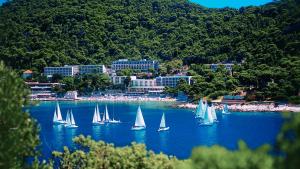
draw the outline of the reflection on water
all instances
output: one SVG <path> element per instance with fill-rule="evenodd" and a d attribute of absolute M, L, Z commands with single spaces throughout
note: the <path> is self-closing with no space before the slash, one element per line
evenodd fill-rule
<path fill-rule="evenodd" d="M 92 135 L 93 139 L 97 140 L 96 141 L 100 140 L 101 136 L 101 126 L 97 125 L 93 125 L 92 128 Z"/>
<path fill-rule="evenodd" d="M 64 143 L 63 144 L 64 136 L 64 129 L 63 131 L 64 126 L 62 125 L 53 125 L 53 137 L 52 141 L 53 141 L 52 143 L 54 147 L 62 147 Z"/>
<path fill-rule="evenodd" d="M 73 139 L 76 135 L 77 128 L 65 128 L 66 142 L 67 145 L 72 147 L 76 146 L 75 145 L 73 141 Z"/>
<path fill-rule="evenodd" d="M 217 123 L 214 124 L 210 126 L 199 126 L 199 128 L 197 130 L 197 137 L 200 144 L 205 144 L 210 146 L 218 143 L 218 136 L 217 127 Z"/>
<path fill-rule="evenodd" d="M 160 146 L 161 150 L 165 150 L 168 149 L 168 143 L 169 135 L 169 131 L 162 131 L 164 132 L 159 132 Z"/>
<path fill-rule="evenodd" d="M 141 130 L 137 131 L 133 131 L 134 133 L 135 142 L 139 143 L 143 143 L 143 145 L 146 141 L 146 138 L 145 137 L 146 131 L 144 130 Z"/>

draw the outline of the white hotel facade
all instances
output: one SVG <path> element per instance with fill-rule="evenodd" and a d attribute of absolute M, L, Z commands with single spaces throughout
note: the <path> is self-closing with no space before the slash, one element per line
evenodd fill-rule
<path fill-rule="evenodd" d="M 128 69 L 137 70 L 143 72 L 148 72 L 150 68 L 151 69 L 155 69 L 153 70 L 157 71 L 159 67 L 159 63 L 156 61 L 148 60 L 142 59 L 144 60 L 135 61 L 131 61 L 127 59 L 120 59 L 118 60 L 113 62 L 111 66 L 112 70 L 116 71 L 115 72 L 119 71 L 123 69 Z"/>
<path fill-rule="evenodd" d="M 44 75 L 48 77 L 54 76 L 52 75 L 55 74 L 59 74 L 63 76 L 70 76 L 72 77 L 79 74 L 83 74 L 100 73 L 106 73 L 106 69 L 104 65 L 66 65 L 62 67 L 45 67 L 44 70 Z"/>

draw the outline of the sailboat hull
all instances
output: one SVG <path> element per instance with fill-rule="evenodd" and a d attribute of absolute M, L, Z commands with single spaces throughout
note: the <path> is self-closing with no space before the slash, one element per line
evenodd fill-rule
<path fill-rule="evenodd" d="M 163 127 L 165 128 L 160 128 L 159 127 L 158 132 L 162 131 L 166 131 L 170 129 L 170 127 Z"/>
<path fill-rule="evenodd" d="M 78 126 L 74 125 L 65 125 L 65 128 L 78 128 Z"/>
<path fill-rule="evenodd" d="M 56 125 L 66 124 L 66 122 L 64 121 L 56 121 L 52 123 Z"/>
<path fill-rule="evenodd" d="M 145 130 L 147 128 L 144 126 L 133 126 L 131 130 Z"/>
<path fill-rule="evenodd" d="M 121 123 L 121 121 L 119 120 L 110 120 L 109 123 L 116 124 Z"/>
<path fill-rule="evenodd" d="M 205 123 L 200 123 L 201 126 L 211 126 L 215 123 L 211 122 L 203 122 Z"/>
<path fill-rule="evenodd" d="M 93 122 L 93 125 L 104 125 L 105 123 L 101 121 L 102 122 Z"/>

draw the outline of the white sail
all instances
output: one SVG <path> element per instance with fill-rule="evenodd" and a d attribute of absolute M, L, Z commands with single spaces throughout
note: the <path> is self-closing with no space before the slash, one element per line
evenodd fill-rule
<path fill-rule="evenodd" d="M 70 114 L 71 116 L 71 125 L 75 125 L 75 121 L 73 116 L 72 109 Z"/>
<path fill-rule="evenodd" d="M 58 120 L 57 119 L 57 115 L 56 110 L 54 111 L 53 122 L 57 122 Z"/>
<path fill-rule="evenodd" d="M 146 126 L 144 120 L 140 106 L 139 105 L 137 112 L 135 123 L 135 127 L 145 127 Z"/>
<path fill-rule="evenodd" d="M 106 104 L 105 111 L 105 121 L 109 121 L 110 120 L 108 111 L 107 106 Z"/>
<path fill-rule="evenodd" d="M 165 116 L 164 113 L 163 113 L 160 124 L 160 128 L 165 128 L 166 126 L 165 120 Z"/>
<path fill-rule="evenodd" d="M 98 121 L 97 118 L 97 111 L 95 106 L 95 108 L 93 118 L 93 123 L 97 122 Z"/>
<path fill-rule="evenodd" d="M 96 115 L 97 122 L 101 122 L 101 119 L 99 111 L 98 111 Z"/>
<path fill-rule="evenodd" d="M 57 108 L 56 106 L 57 112 L 57 119 L 58 121 L 62 121 L 62 117 L 60 107 L 58 103 L 57 104 Z"/>
<path fill-rule="evenodd" d="M 71 125 L 71 122 L 70 115 L 69 111 L 67 111 L 66 120 L 65 120 L 67 125 Z"/>
<path fill-rule="evenodd" d="M 211 112 L 213 120 L 217 121 L 216 110 L 215 112 L 215 108 L 212 104 L 211 108 Z"/>

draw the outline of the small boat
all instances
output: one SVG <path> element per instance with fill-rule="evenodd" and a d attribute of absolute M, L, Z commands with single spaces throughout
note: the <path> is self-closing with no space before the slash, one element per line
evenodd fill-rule
<path fill-rule="evenodd" d="M 121 121 L 119 120 L 115 120 L 113 117 L 113 119 L 109 121 L 109 123 L 116 124 L 121 123 Z"/>
<path fill-rule="evenodd" d="M 165 116 L 165 114 L 163 113 L 160 124 L 160 126 L 158 130 L 159 131 L 165 131 L 169 130 L 170 127 L 166 127 Z"/>
<path fill-rule="evenodd" d="M 65 124 L 66 123 L 62 118 L 60 107 L 58 103 L 57 103 L 54 113 L 53 119 L 53 123 L 56 124 Z"/>
<path fill-rule="evenodd" d="M 104 123 L 101 119 L 99 111 L 98 104 L 95 108 L 94 112 L 93 121 L 92 120 L 93 125 L 97 125 L 104 124 Z"/>
<path fill-rule="evenodd" d="M 216 112 L 214 105 L 211 106 L 211 111 L 212 117 L 214 121 L 214 122 L 218 122 Z"/>
<path fill-rule="evenodd" d="M 72 111 L 72 110 L 69 112 L 67 112 L 67 116 L 66 121 L 67 123 L 65 125 L 66 128 L 75 128 L 79 127 L 76 125 Z"/>
<path fill-rule="evenodd" d="M 114 119 L 114 112 L 113 110 L 113 115 L 112 120 L 109 121 L 109 123 L 116 124 L 118 124 L 122 122 L 119 120 Z"/>
<path fill-rule="evenodd" d="M 225 103 L 223 110 L 222 109 L 222 114 L 230 114 L 228 107 L 227 103 L 226 105 Z"/>
<path fill-rule="evenodd" d="M 140 106 L 139 105 L 137 112 L 135 123 L 133 127 L 132 126 L 132 130 L 142 130 L 146 129 L 146 127 L 142 113 Z"/>

